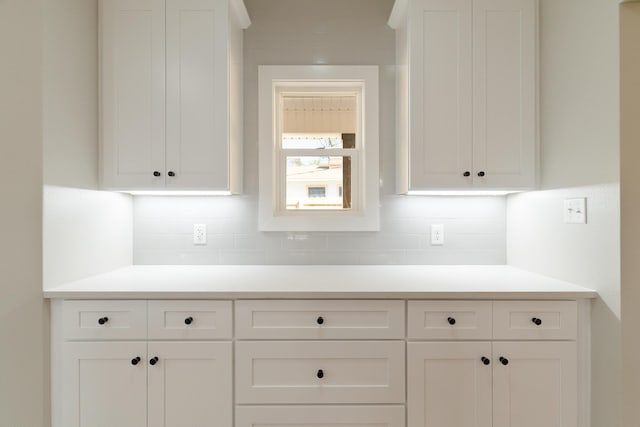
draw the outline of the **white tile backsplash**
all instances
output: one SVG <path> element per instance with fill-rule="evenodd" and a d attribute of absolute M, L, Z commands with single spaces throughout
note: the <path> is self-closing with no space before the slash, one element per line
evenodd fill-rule
<path fill-rule="evenodd" d="M 306 233 L 259 232 L 257 222 L 257 201 L 255 196 L 207 197 L 164 197 L 136 196 L 134 200 L 134 264 L 389 264 L 504 264 L 506 260 L 506 202 L 504 197 L 439 197 L 383 196 L 381 211 L 381 232 Z M 445 224 L 445 246 L 431 246 L 429 237 L 430 227 L 434 223 Z M 207 246 L 192 245 L 193 223 L 207 224 Z"/>

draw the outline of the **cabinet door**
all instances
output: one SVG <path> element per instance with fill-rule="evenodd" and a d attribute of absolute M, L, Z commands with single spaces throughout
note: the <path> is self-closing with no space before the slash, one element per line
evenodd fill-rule
<path fill-rule="evenodd" d="M 102 169 L 102 187 L 108 189 L 155 189 L 164 187 L 165 171 L 165 11 L 164 0 L 102 0 L 101 5 L 101 64 L 102 134 L 101 147 Z"/>
<path fill-rule="evenodd" d="M 88 342 L 78 343 L 74 342 L 64 344 L 63 387 L 64 398 L 63 419 L 61 425 L 68 427 L 147 427 L 147 381 L 146 342 Z"/>
<path fill-rule="evenodd" d="M 178 189 L 185 188 L 196 189 L 229 190 L 228 101 L 228 2 L 220 0 L 167 0 L 167 157 L 166 164 L 169 175 L 166 182 L 167 188 Z"/>
<path fill-rule="evenodd" d="M 458 427 L 492 427 L 491 387 L 492 379 L 491 342 L 433 342 L 431 343 L 408 343 L 408 396 L 407 406 L 409 427 L 428 427 L 435 426 Z M 490 363 L 486 366 L 482 360 L 484 356 Z"/>
<path fill-rule="evenodd" d="M 533 188 L 535 184 L 536 138 L 536 0 L 474 0 L 473 37 L 474 114 L 473 133 L 474 144 L 473 173 L 474 185 L 487 188 Z"/>
<path fill-rule="evenodd" d="M 418 0 L 411 3 L 409 12 L 410 68 L 410 186 L 412 190 L 435 188 L 463 188 L 472 186 L 473 178 L 464 176 L 465 172 L 472 171 L 472 26 L 472 0 Z"/>
<path fill-rule="evenodd" d="M 228 427 L 232 425 L 232 356 L 231 343 L 162 342 L 150 343 L 148 344 L 149 364 L 148 375 L 149 395 L 149 426 L 158 427 Z"/>
<path fill-rule="evenodd" d="M 507 342 L 493 344 L 494 374 L 493 397 L 494 427 L 577 427 L 577 359 L 575 342 Z M 504 358 L 506 362 L 501 362 L 499 358 Z"/>

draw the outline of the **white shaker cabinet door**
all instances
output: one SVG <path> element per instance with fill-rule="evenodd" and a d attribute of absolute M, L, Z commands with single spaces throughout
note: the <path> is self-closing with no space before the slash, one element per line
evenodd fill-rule
<path fill-rule="evenodd" d="M 167 174 L 166 184 L 168 189 L 192 189 L 225 190 L 229 188 L 228 89 L 228 48 L 229 6 L 227 0 L 166 0 L 167 105 L 166 149 L 167 153 Z"/>
<path fill-rule="evenodd" d="M 441 342 L 419 343 L 408 343 L 408 397 L 407 406 L 409 427 L 430 427 L 435 426 L 458 427 L 492 427 L 492 413 L 491 395 L 492 373 L 491 342 Z"/>
<path fill-rule="evenodd" d="M 577 359 L 575 342 L 505 342 L 493 344 L 494 373 L 493 398 L 494 427 L 577 427 Z"/>
<path fill-rule="evenodd" d="M 472 176 L 475 186 L 489 188 L 531 188 L 535 186 L 536 138 L 536 0 L 474 0 L 473 39 L 473 100 L 474 104 L 473 137 L 474 143 Z"/>
<path fill-rule="evenodd" d="M 165 0 L 101 0 L 101 97 L 102 101 L 101 116 L 102 137 L 101 144 L 102 169 L 101 173 L 102 187 L 106 189 L 125 189 L 129 188 L 150 189 L 164 188 L 165 181 Z"/>
<path fill-rule="evenodd" d="M 472 169 L 472 0 L 419 0 L 411 2 L 409 31 L 410 103 L 410 186 L 412 190 L 436 188 L 468 187 L 473 184 Z"/>
<path fill-rule="evenodd" d="M 148 346 L 149 426 L 158 427 L 232 427 L 232 343 L 192 342 L 150 342 Z"/>
<path fill-rule="evenodd" d="M 64 344 L 63 384 L 64 402 L 62 427 L 147 427 L 147 381 L 146 342 L 73 342 Z"/>

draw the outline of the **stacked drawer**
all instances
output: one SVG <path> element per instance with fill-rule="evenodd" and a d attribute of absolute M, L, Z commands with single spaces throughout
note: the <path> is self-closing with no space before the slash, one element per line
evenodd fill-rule
<path fill-rule="evenodd" d="M 236 302 L 236 427 L 337 425 L 344 426 L 378 425 L 382 427 L 404 427 L 405 380 L 405 318 L 403 301 L 285 300 L 275 301 L 247 300 Z"/>

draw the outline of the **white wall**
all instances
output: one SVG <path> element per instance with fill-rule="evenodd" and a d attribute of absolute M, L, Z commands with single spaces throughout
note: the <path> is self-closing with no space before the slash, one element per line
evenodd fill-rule
<path fill-rule="evenodd" d="M 43 284 L 45 289 L 61 284 L 128 265 L 132 263 L 132 205 L 131 196 L 121 194 L 97 191 L 98 183 L 98 0 L 46 0 L 44 12 L 43 131 L 44 175 L 43 250 Z"/>
<path fill-rule="evenodd" d="M 620 409 L 621 393 L 620 283 L 619 156 L 619 92 L 618 17 L 616 0 L 540 0 L 541 40 L 541 99 L 542 191 L 509 196 L 507 203 L 507 260 L 511 265 L 573 282 L 598 290 L 600 297 L 592 306 L 592 427 L 616 427 L 621 425 Z M 563 200 L 568 197 L 587 197 L 588 225 L 564 224 L 562 214 Z"/>
<path fill-rule="evenodd" d="M 624 427 L 637 427 L 640 422 L 640 407 L 637 402 L 640 395 L 640 342 L 637 331 L 640 326 L 640 287 L 638 283 L 640 275 L 640 226 L 638 220 L 640 216 L 640 185 L 638 185 L 638 161 L 640 157 L 640 76 L 640 3 L 627 3 L 621 6 L 621 121 L 621 180 L 622 266 L 622 317 L 623 357 Z"/>
<path fill-rule="evenodd" d="M 14 427 L 35 427 L 48 425 L 48 334 L 47 330 L 48 306 L 42 298 L 41 270 L 42 160 L 42 128 L 41 123 L 42 81 L 42 2 L 38 0 L 2 0 L 0 4 L 0 50 L 1 54 L 0 77 L 0 232 L 1 240 L 0 255 L 0 425 Z"/>

